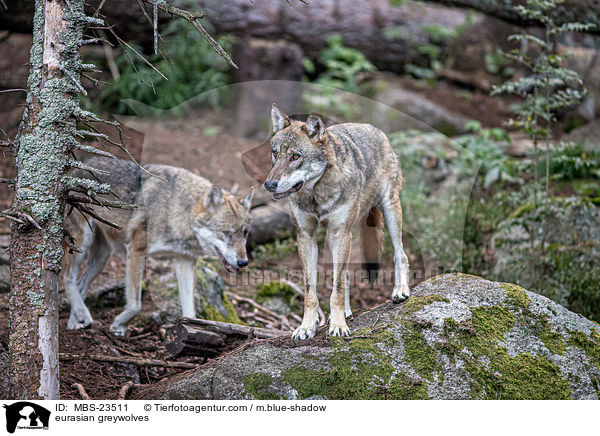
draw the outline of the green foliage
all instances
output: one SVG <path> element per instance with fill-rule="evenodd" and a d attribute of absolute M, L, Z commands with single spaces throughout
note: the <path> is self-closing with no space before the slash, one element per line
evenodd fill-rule
<path fill-rule="evenodd" d="M 290 307 L 294 307 L 298 306 L 298 302 L 299 296 L 291 287 L 281 282 L 272 281 L 268 284 L 265 284 L 261 286 L 257 294 L 256 299 L 257 302 L 262 304 L 267 300 L 274 297 L 278 297 L 283 299 Z"/>
<path fill-rule="evenodd" d="M 327 47 L 321 51 L 318 57 L 319 63 L 323 65 L 324 70 L 317 78 L 314 83 L 323 85 L 352 92 L 358 92 L 359 88 L 356 79 L 357 74 L 362 72 L 375 71 L 375 67 L 362 53 L 355 49 L 344 46 L 341 35 L 332 35 L 327 40 Z"/>
<path fill-rule="evenodd" d="M 487 53 L 484 58 L 486 69 L 489 73 L 494 74 L 499 74 L 505 77 L 511 77 L 514 73 L 514 68 L 510 59 L 509 59 L 499 50 L 497 50 L 493 53 Z"/>
<path fill-rule="evenodd" d="M 508 40 L 519 42 L 526 42 L 538 48 L 538 54 L 533 57 L 516 49 L 504 55 L 527 68 L 530 75 L 506 82 L 494 88 L 492 95 L 503 93 L 518 95 L 523 99 L 516 109 L 516 117 L 510 120 L 508 124 L 523 130 L 534 141 L 536 157 L 536 175 L 537 173 L 537 143 L 541 140 L 545 141 L 546 155 L 546 189 L 548 193 L 550 182 L 550 143 L 556 110 L 567 107 L 579 102 L 585 93 L 582 80 L 576 72 L 562 66 L 565 56 L 556 53 L 556 37 L 566 32 L 582 31 L 592 29 L 594 25 L 579 23 L 568 23 L 558 26 L 551 15 L 565 0 L 527 0 L 526 4 L 515 7 L 516 12 L 524 18 L 540 21 L 544 25 L 545 33 L 543 38 L 527 33 L 511 35 Z"/>
<path fill-rule="evenodd" d="M 297 252 L 296 240 L 290 237 L 290 238 L 279 239 L 272 242 L 257 246 L 252 250 L 251 255 L 252 259 L 257 263 L 274 261 L 293 253 Z"/>
<path fill-rule="evenodd" d="M 435 82 L 436 74 L 451 62 L 453 57 L 453 47 L 457 39 L 468 27 L 472 22 L 472 15 L 468 13 L 463 23 L 453 28 L 437 24 L 422 25 L 422 29 L 426 32 L 429 42 L 423 43 L 415 40 L 414 36 L 409 28 L 402 26 L 390 28 L 384 30 L 384 36 L 389 39 L 402 39 L 411 43 L 416 47 L 416 51 L 427 58 L 426 62 L 421 61 L 415 62 L 410 61 L 410 53 L 408 56 L 408 60 L 405 66 L 405 71 L 418 79 L 421 79 L 432 86 Z"/>
<path fill-rule="evenodd" d="M 182 20 L 173 20 L 162 33 L 166 44 L 165 53 L 151 56 L 149 60 L 168 80 L 161 77 L 155 70 L 142 60 L 129 48 L 124 47 L 116 59 L 120 74 L 120 78 L 104 89 L 100 96 L 100 105 L 119 114 L 128 114 L 130 109 L 121 100 L 132 99 L 160 109 L 171 109 L 191 98 L 198 96 L 197 103 L 208 103 L 214 108 L 219 108 L 226 96 L 224 89 L 209 93 L 205 92 L 229 84 L 228 65 L 206 42 L 192 26 Z M 226 51 L 230 51 L 232 39 L 228 37 L 222 37 L 217 40 Z M 142 52 L 141 47 L 134 47 L 138 52 Z"/>
<path fill-rule="evenodd" d="M 356 115 L 356 107 L 346 100 L 347 96 L 337 90 L 348 91 L 354 93 L 358 93 L 360 89 L 357 80 L 359 73 L 375 71 L 374 65 L 360 52 L 354 49 L 344 46 L 341 36 L 334 34 L 327 39 L 327 47 L 322 50 L 318 57 L 318 65 L 314 64 L 312 60 L 305 58 L 303 62 L 306 74 L 311 77 L 312 83 L 326 87 L 314 92 L 307 92 L 302 94 L 303 102 L 308 111 L 326 112 L 349 119 Z M 306 82 L 310 79 L 305 77 Z"/>
<path fill-rule="evenodd" d="M 600 150 L 596 149 L 588 150 L 580 144 L 561 142 L 550 151 L 550 171 L 554 178 L 564 180 L 587 179 L 594 179 L 593 184 L 598 185 L 600 177 Z"/>

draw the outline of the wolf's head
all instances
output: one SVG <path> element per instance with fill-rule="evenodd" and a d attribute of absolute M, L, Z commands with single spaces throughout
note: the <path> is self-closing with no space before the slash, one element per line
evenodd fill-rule
<path fill-rule="evenodd" d="M 197 206 L 194 228 L 198 241 L 205 251 L 214 252 L 228 271 L 235 272 L 248 264 L 246 248 L 246 241 L 251 220 L 250 215 L 251 202 L 254 191 L 252 187 L 238 195 L 233 195 L 223 191 L 218 185 L 213 185 L 202 201 Z"/>
<path fill-rule="evenodd" d="M 273 198 L 277 200 L 282 199 L 302 189 L 311 189 L 324 173 L 328 163 L 327 150 L 329 146 L 326 128 L 320 117 L 314 114 L 309 115 L 306 122 L 293 121 L 279 109 L 277 105 L 273 104 L 271 115 L 272 120 L 271 153 L 272 168 L 264 185 L 267 190 L 273 193 Z"/>

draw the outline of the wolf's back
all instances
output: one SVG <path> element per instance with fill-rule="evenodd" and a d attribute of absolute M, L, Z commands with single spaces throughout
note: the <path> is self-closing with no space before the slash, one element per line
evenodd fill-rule
<path fill-rule="evenodd" d="M 85 161 L 85 164 L 102 171 L 92 175 L 87 171 L 78 169 L 74 171 L 74 176 L 94 180 L 100 183 L 106 183 L 110 185 L 112 191 L 117 196 L 119 200 L 131 204 L 135 204 L 138 195 L 141 189 L 141 177 L 142 171 L 137 164 L 131 161 L 119 159 L 99 157 L 94 157 Z M 107 197 L 115 198 L 112 194 Z"/>

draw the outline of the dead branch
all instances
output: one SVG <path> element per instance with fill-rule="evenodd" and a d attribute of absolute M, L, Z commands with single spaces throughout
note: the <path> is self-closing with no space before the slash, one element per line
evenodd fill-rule
<path fill-rule="evenodd" d="M 77 79 L 73 73 L 66 69 L 61 65 L 58 66 L 59 71 L 63 72 L 71 81 L 76 87 L 83 95 L 87 96 L 87 92 L 83 87 L 81 84 L 79 79 Z"/>
<path fill-rule="evenodd" d="M 82 400 L 91 400 L 90 396 L 87 393 L 85 389 L 82 384 L 77 383 L 75 383 L 71 386 L 77 390 Z"/>
<path fill-rule="evenodd" d="M 117 399 L 122 400 L 126 400 L 126 399 L 128 393 L 135 385 L 132 381 L 128 381 L 127 383 L 120 388 Z"/>
<path fill-rule="evenodd" d="M 191 23 L 206 41 L 212 46 L 214 50 L 232 66 L 237 69 L 237 66 L 226 52 L 217 41 L 212 38 L 212 37 L 200 23 L 199 19 L 203 18 L 205 14 L 198 12 L 190 12 L 170 5 L 163 1 L 151 0 L 142 0 L 146 3 L 151 4 L 154 8 L 170 14 L 170 15 L 182 18 Z"/>
<path fill-rule="evenodd" d="M 172 356 L 196 356 L 213 357 L 221 354 L 228 348 L 234 347 L 252 338 L 265 339 L 286 335 L 287 333 L 276 328 L 259 328 L 235 324 L 191 318 L 183 318 L 174 325 L 167 328 L 165 338 L 165 347 Z"/>
<path fill-rule="evenodd" d="M 94 212 L 91 208 L 80 203 L 76 203 L 72 206 L 79 211 L 82 215 L 86 215 L 86 214 L 100 222 L 105 224 L 118 230 L 122 230 L 122 227 L 117 224 L 110 221 L 100 216 Z"/>
<path fill-rule="evenodd" d="M 246 297 L 242 297 L 236 294 L 226 291 L 225 293 L 227 297 L 233 300 L 246 303 L 252 306 L 273 318 L 279 322 L 281 318 L 281 315 L 274 312 L 270 310 L 251 299 Z"/>
<path fill-rule="evenodd" d="M 28 90 L 24 89 L 8 89 L 6 90 L 1 90 L 0 93 L 4 93 L 15 92 L 21 91 L 25 92 Z"/>
<path fill-rule="evenodd" d="M 67 197 L 67 201 L 72 204 L 78 203 L 87 204 L 91 204 L 104 207 L 112 207 L 127 210 L 135 210 L 137 206 L 119 201 L 115 201 L 102 199 L 96 197 L 92 197 L 75 193 L 69 193 Z"/>
<path fill-rule="evenodd" d="M 20 224 L 25 224 L 25 222 L 19 219 L 10 213 L 10 211 L 3 211 L 5 212 L 0 212 L 0 217 L 4 217 L 5 218 L 16 222 Z"/>
<path fill-rule="evenodd" d="M 119 42 L 127 47 L 131 50 L 145 63 L 153 69 L 162 77 L 166 80 L 168 80 L 168 78 L 161 72 L 150 62 L 142 55 L 129 44 L 125 41 L 119 37 L 113 29 L 109 27 L 108 29 L 112 34 Z"/>
<path fill-rule="evenodd" d="M 12 179 L 0 178 L 0 183 L 4 183 L 13 185 L 16 184 L 16 180 L 14 179 Z"/>
<path fill-rule="evenodd" d="M 59 359 L 64 361 L 88 359 L 91 360 L 105 362 L 113 362 L 131 364 L 142 367 L 146 366 L 153 367 L 175 368 L 182 369 L 193 369 L 198 367 L 200 365 L 186 362 L 170 362 L 162 360 L 154 359 L 139 358 L 123 356 L 95 355 L 91 355 L 68 353 L 59 353 Z"/>

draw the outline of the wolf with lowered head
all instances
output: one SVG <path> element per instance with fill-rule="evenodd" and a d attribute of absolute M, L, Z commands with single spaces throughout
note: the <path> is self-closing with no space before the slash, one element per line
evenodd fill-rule
<path fill-rule="evenodd" d="M 399 163 L 386 135 L 380 130 L 370 125 L 357 123 L 337 124 L 327 128 L 321 118 L 314 114 L 309 115 L 306 122 L 292 120 L 274 104 L 271 111 L 272 133 L 270 140 L 272 166 L 264 185 L 277 201 L 289 197 L 292 219 L 297 229 L 298 250 L 303 266 L 305 288 L 304 315 L 302 323 L 293 333 L 292 338 L 301 340 L 314 337 L 318 323 L 317 274 L 318 251 L 316 233 L 319 222 L 327 226 L 328 243 L 333 257 L 333 288 L 330 300 L 329 335 L 346 336 L 350 334 L 345 318 L 350 316 L 348 263 L 352 238 L 352 228 L 356 223 L 361 236 L 361 247 L 370 278 L 373 279 L 380 259 L 384 222 L 389 232 L 395 252 L 395 282 L 391 300 L 397 304 L 409 297 L 408 274 L 408 259 L 403 249 L 402 236 L 402 214 L 399 196 L 402 179 Z"/>
<path fill-rule="evenodd" d="M 143 165 L 144 171 L 133 162 L 106 158 L 94 158 L 86 161 L 86 165 L 99 170 L 95 178 L 97 182 L 109 184 L 113 193 L 123 202 L 136 206 L 136 210 L 108 209 L 92 205 L 96 215 L 120 226 L 123 230 L 118 230 L 100 221 L 72 213 L 67 221 L 71 231 L 79 242 L 81 252 L 65 255 L 64 281 L 71 307 L 68 329 L 78 329 L 92 325 L 92 318 L 84 300 L 88 287 L 103 269 L 112 251 L 122 251 L 126 256 L 126 307 L 114 320 L 109 330 L 116 335 L 125 335 L 129 321 L 141 311 L 141 286 L 146 256 L 157 256 L 173 259 L 183 317 L 195 317 L 194 295 L 196 264 L 201 255 L 216 255 L 228 271 L 233 272 L 248 264 L 246 242 L 250 221 L 250 211 L 253 187 L 238 195 L 231 194 L 201 177 L 185 169 L 159 164 Z M 76 176 L 85 177 L 85 173 L 79 169 Z M 85 260 L 85 267 L 79 272 Z"/>

